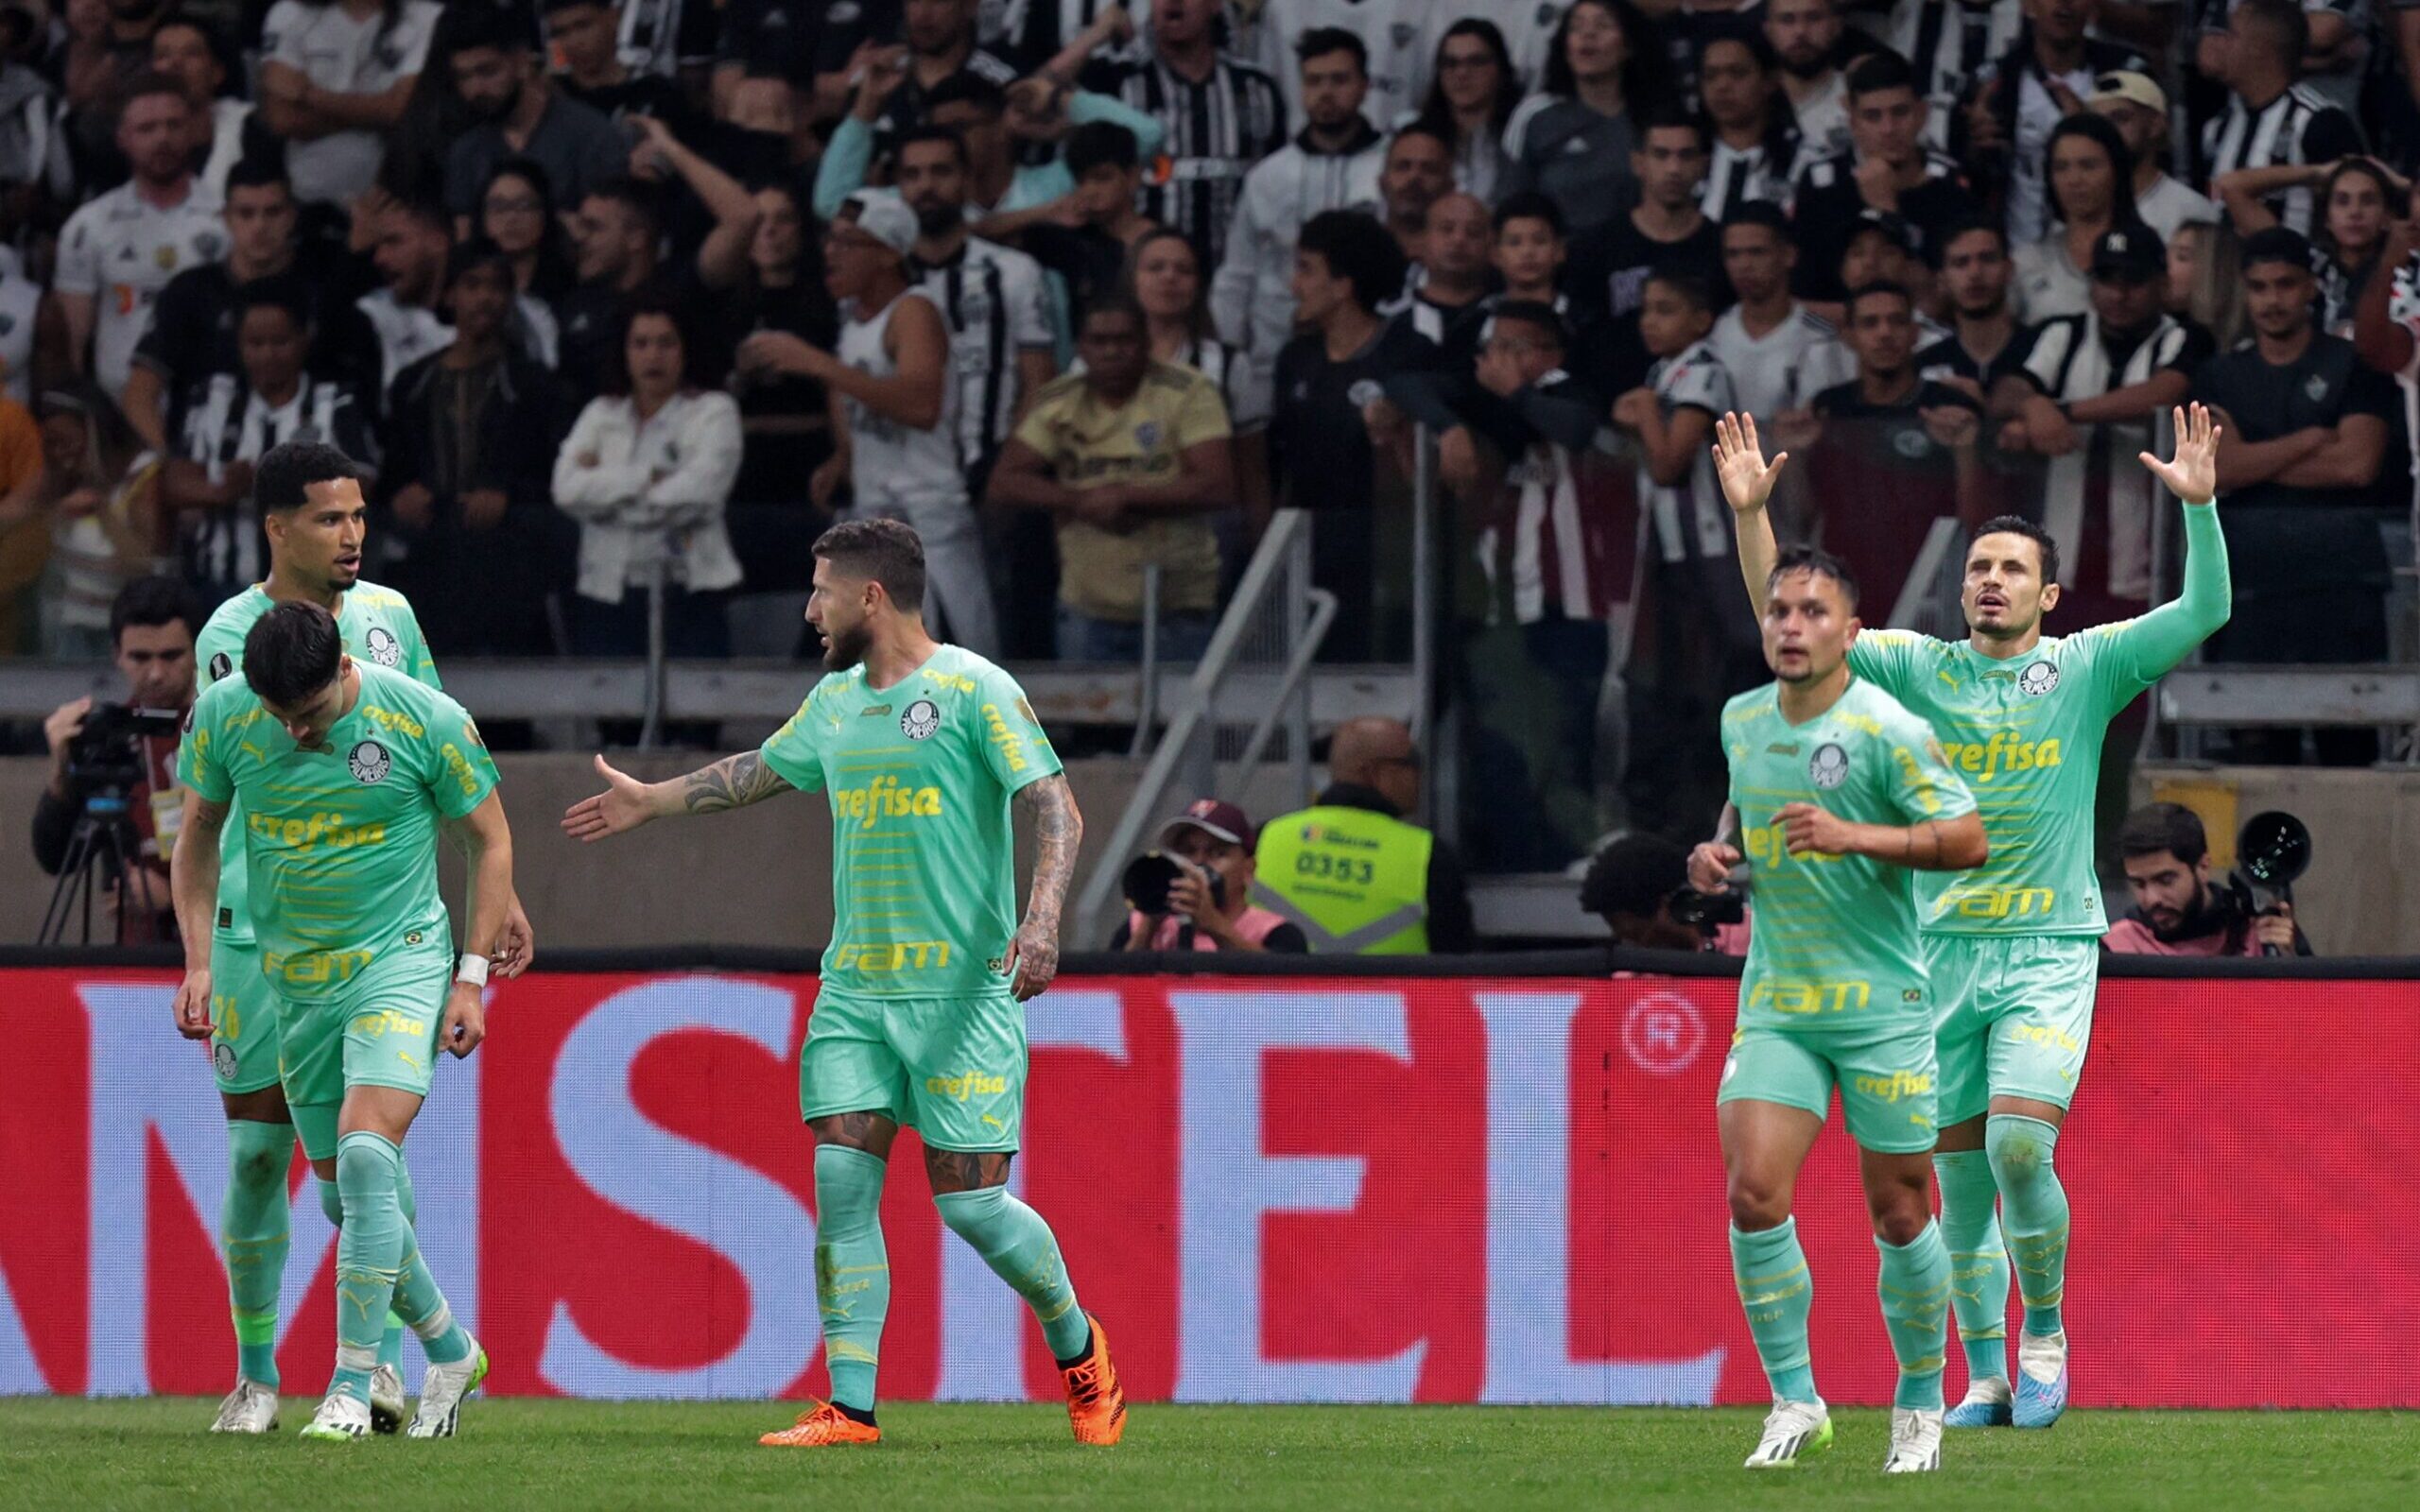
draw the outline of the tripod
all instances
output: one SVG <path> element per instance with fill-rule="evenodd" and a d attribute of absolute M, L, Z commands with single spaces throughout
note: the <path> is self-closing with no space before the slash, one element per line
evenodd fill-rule
<path fill-rule="evenodd" d="M 130 818 L 127 793 L 112 786 L 90 795 L 73 830 L 37 941 L 42 944 L 63 944 L 71 919 L 80 918 L 80 943 L 91 945 L 95 896 L 98 887 L 117 887 L 132 877 L 134 897 L 121 897 L 120 911 L 138 907 L 147 918 L 154 912 L 150 874 L 141 862 L 141 842 Z"/>

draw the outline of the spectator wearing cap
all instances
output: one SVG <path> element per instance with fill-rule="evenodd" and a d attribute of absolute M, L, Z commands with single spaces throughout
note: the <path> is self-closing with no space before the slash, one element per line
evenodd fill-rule
<path fill-rule="evenodd" d="M 2135 460 L 2138 454 L 2169 455 L 2173 445 L 2169 414 L 2189 397 L 2192 375 L 2216 350 L 2206 331 L 2166 313 L 2166 249 L 2150 229 L 2136 225 L 2104 231 L 2090 253 L 2090 308 L 2083 314 L 2056 317 L 2040 326 L 2022 368 L 2000 382 L 1992 398 L 2001 449 L 2031 452 L 2048 459 L 2042 521 L 2059 544 L 2060 622 L 2067 633 L 2145 611 L 2152 599 L 2152 544 L 2160 505 L 2156 481 Z"/>
<path fill-rule="evenodd" d="M 1259 163 L 1247 176 L 1211 290 L 1211 310 L 1223 340 L 1249 354 L 1257 388 L 1270 392 L 1280 354 L 1296 329 L 1297 304 L 1291 285 L 1297 242 L 1307 224 L 1323 213 L 1346 209 L 1372 211 L 1378 205 L 1382 138 L 1360 112 L 1368 89 L 1366 51 L 1358 38 L 1343 30 L 1319 29 L 1305 33 L 1297 48 L 1306 125 L 1291 143 Z M 1390 300 L 1399 291 L 1399 280 L 1378 296 Z"/>
<path fill-rule="evenodd" d="M 1907 227 L 1910 251 L 1929 256 L 1948 228 L 1972 216 L 1978 208 L 1959 162 L 1926 146 L 1924 133 L 1929 111 L 1908 64 L 1892 53 L 1874 53 L 1848 69 L 1851 150 L 1813 162 L 1799 177 L 1791 210 L 1804 254 L 1801 261 L 1802 293 L 1812 300 L 1837 299 L 1850 290 L 1834 278 L 1850 237 L 1868 210 L 1892 215 Z"/>
<path fill-rule="evenodd" d="M 2254 198 L 2264 201 L 2280 225 L 2307 236 L 2314 228 L 2314 188 L 2333 162 L 2363 150 L 2360 129 L 2349 113 L 2300 80 L 2310 40 L 2309 19 L 2297 0 L 2240 0 L 2227 15 L 2222 44 L 2204 53 L 2204 65 L 2219 63 L 2218 80 L 2230 92 L 2225 109 L 2204 126 L 2202 160 L 2212 197 L 2223 203 Z"/>
<path fill-rule="evenodd" d="M 2059 121 L 2047 146 L 2049 229 L 2038 241 L 2014 245 L 2012 300 L 2019 318 L 2036 324 L 2051 317 L 2083 314 L 2090 305 L 2088 265 L 2102 232 L 2140 225 L 2132 204 L 2132 158 L 2114 124 L 2097 114 L 2083 112 Z"/>
<path fill-rule="evenodd" d="M 1476 935 L 1463 869 L 1451 846 L 1409 819 L 1420 800 L 1421 754 L 1403 722 L 1381 716 L 1361 716 L 1342 723 L 1333 735 L 1328 762 L 1330 782 L 1312 807 L 1268 821 L 1259 834 L 1253 900 L 1302 929 L 1313 954 L 1460 954 L 1475 948 Z"/>
<path fill-rule="evenodd" d="M 1870 624 L 1895 624 L 1894 608 L 1927 533 L 1940 519 L 1979 519 L 1986 497 L 1978 445 L 1982 409 L 1970 395 L 1941 382 L 1924 380 L 1913 359 L 1918 341 L 1913 295 L 1903 284 L 1874 283 L 1850 296 L 1843 338 L 1858 359 L 1858 378 L 1814 397 L 1815 438 L 1783 433 L 1784 447 L 1806 458 L 1824 546 L 1848 561 L 1860 580 L 1862 614 Z"/>
<path fill-rule="evenodd" d="M 2049 146 L 2053 133 L 2078 111 L 2103 73 L 2146 70 L 2152 65 L 2128 45 L 2091 36 L 2101 0 L 2030 0 L 2025 9 L 2027 23 L 2007 53 L 1979 71 L 1966 112 L 1966 161 L 1976 164 L 1992 198 L 2002 206 L 2011 245 L 2022 249 L 2050 234 L 2057 212 L 2049 202 Z"/>
<path fill-rule="evenodd" d="M 2167 244 L 2172 244 L 2185 224 L 2216 225 L 2221 216 L 2218 205 L 2166 171 L 2169 136 L 2169 104 L 2165 91 L 2150 75 L 2134 69 L 2103 73 L 2096 81 L 2088 107 L 2116 125 L 2134 160 L 2134 200 L 2137 215 Z"/>
<path fill-rule="evenodd" d="M 2312 662 L 2377 661 L 2388 653 L 2384 601 L 2391 576 L 2379 526 L 2385 511 L 2405 502 L 2382 469 L 2400 401 L 2391 382 L 2360 361 L 2351 343 L 2316 328 L 2310 245 L 2295 232 L 2273 227 L 2245 240 L 2239 278 L 2253 341 L 2205 362 L 2194 376 L 2192 397 L 2211 406 L 2223 429 L 2217 460 L 2219 489 L 2229 497 L 2221 521 L 2236 571 L 2235 612 L 2208 647 L 2213 662 Z M 2318 752 L 2327 762 L 2364 765 L 2375 755 L 2374 733 L 2342 730 L 2316 731 Z M 2302 748 L 2298 730 L 2237 732 L 2238 756 L 2294 760 Z"/>
<path fill-rule="evenodd" d="M 429 645 L 440 654 L 534 656 L 554 650 L 544 597 L 571 554 L 562 516 L 549 506 L 552 472 L 570 415 L 554 375 L 508 339 L 515 300 L 512 258 L 493 242 L 481 236 L 455 247 L 449 256 L 442 293 L 455 337 L 446 348 L 404 369 L 387 400 L 387 453 L 379 482 L 394 539 L 406 549 L 394 579 L 429 615 Z"/>
<path fill-rule="evenodd" d="M 1303 928 L 1253 901 L 1257 833 L 1241 808 L 1232 802 L 1205 798 L 1194 800 L 1162 828 L 1159 844 L 1164 851 L 1190 865 L 1169 886 L 1166 913 L 1131 912 L 1111 940 L 1110 950 L 1133 952 L 1184 949 L 1249 953 L 1305 954 L 1309 949 Z"/>
<path fill-rule="evenodd" d="M 829 352 L 788 332 L 758 331 L 740 345 L 739 369 L 752 378 L 785 375 L 814 379 L 834 395 L 839 426 L 835 454 L 809 480 L 810 500 L 821 510 L 837 508 L 844 482 L 853 517 L 903 520 L 918 532 L 927 563 L 925 614 L 951 641 L 985 656 L 996 656 L 1000 640 L 980 528 L 970 500 L 957 419 L 958 393 L 949 369 L 949 337 L 943 317 L 928 295 L 914 287 L 910 258 L 920 232 L 917 215 L 895 195 L 863 191 L 848 199 L 825 239 L 826 287 L 842 307 L 843 322 L 837 345 Z"/>
<path fill-rule="evenodd" d="M 562 92 L 533 47 L 529 20 L 498 8 L 471 6 L 449 30 L 443 56 L 456 91 L 475 124 L 454 139 L 444 165 L 444 198 L 465 233 L 478 210 L 480 197 L 496 164 L 516 156 L 534 160 L 544 169 L 549 183 L 564 203 L 579 203 L 593 187 L 625 172 L 630 146 L 609 117 Z"/>

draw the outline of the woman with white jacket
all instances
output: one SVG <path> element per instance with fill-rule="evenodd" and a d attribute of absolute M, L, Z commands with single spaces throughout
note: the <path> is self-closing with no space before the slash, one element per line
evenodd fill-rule
<path fill-rule="evenodd" d="M 740 583 L 742 574 L 724 525 L 725 509 L 740 466 L 743 449 L 740 412 L 728 393 L 701 388 L 688 374 L 689 342 L 678 307 L 668 300 L 642 297 L 628 312 L 619 368 L 607 375 L 606 393 L 585 406 L 560 450 L 552 479 L 555 503 L 581 524 L 573 623 L 574 650 L 582 655 L 638 656 L 647 648 L 647 584 L 662 562 L 666 583 L 666 645 L 674 657 L 719 657 L 729 655 L 722 593 Z"/>

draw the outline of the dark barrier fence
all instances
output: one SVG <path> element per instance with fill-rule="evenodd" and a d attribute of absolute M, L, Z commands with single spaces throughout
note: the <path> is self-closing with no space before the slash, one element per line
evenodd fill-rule
<path fill-rule="evenodd" d="M 1736 992 L 1720 960 L 1572 954 L 1319 966 L 1087 955 L 1028 1012 L 1032 1068 L 1018 1186 L 1058 1228 L 1083 1300 L 1112 1329 L 1130 1390 L 1144 1400 L 1749 1403 L 1764 1392 L 1732 1287 L 1712 1106 Z M 797 1122 L 795 1061 L 815 990 L 811 955 L 714 951 L 571 960 L 493 991 L 487 1045 L 442 1069 L 410 1147 L 424 1251 L 494 1359 L 497 1392 L 611 1397 L 800 1396 L 821 1386 L 808 1140 Z M 2060 1154 L 2077 1225 L 2067 1302 L 2085 1405 L 2412 1406 L 2420 1391 L 2394 1364 L 2420 1323 L 2403 1194 L 2420 1122 L 2420 962 L 2125 963 L 2102 986 L 2090 1064 Z M 0 1102 L 0 1392 L 219 1393 L 233 1364 L 215 1239 L 226 1136 L 202 1051 L 170 1029 L 171 971 L 14 952 L 0 955 L 11 1018 L 11 1096 Z M 911 1156 L 884 1198 L 895 1294 L 882 1353 L 886 1397 L 1053 1397 L 1058 1379 L 1020 1302 L 940 1226 Z M 1813 1334 L 1820 1385 L 1833 1401 L 1883 1401 L 1895 1375 L 1873 1297 L 1875 1261 L 1849 1144 L 1834 1124 L 1800 1182 L 1797 1211 L 1818 1285 Z M 332 1233 L 298 1168 L 282 1363 L 292 1394 L 320 1387 L 333 1349 Z"/>

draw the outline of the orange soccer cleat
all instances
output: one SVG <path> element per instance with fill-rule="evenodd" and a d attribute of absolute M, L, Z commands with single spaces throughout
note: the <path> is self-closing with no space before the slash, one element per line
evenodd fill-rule
<path fill-rule="evenodd" d="M 776 1447 L 820 1447 L 838 1445 L 869 1445 L 880 1442 L 881 1435 L 878 1427 L 856 1420 L 833 1403 L 820 1402 L 798 1418 L 792 1428 L 762 1435 L 759 1445 Z"/>
<path fill-rule="evenodd" d="M 1125 1418 L 1125 1399 L 1103 1330 L 1097 1317 L 1086 1314 L 1091 1328 L 1091 1347 L 1085 1357 L 1072 1367 L 1063 1367 L 1071 1425 L 1078 1443 L 1105 1446 L 1119 1443 Z"/>

